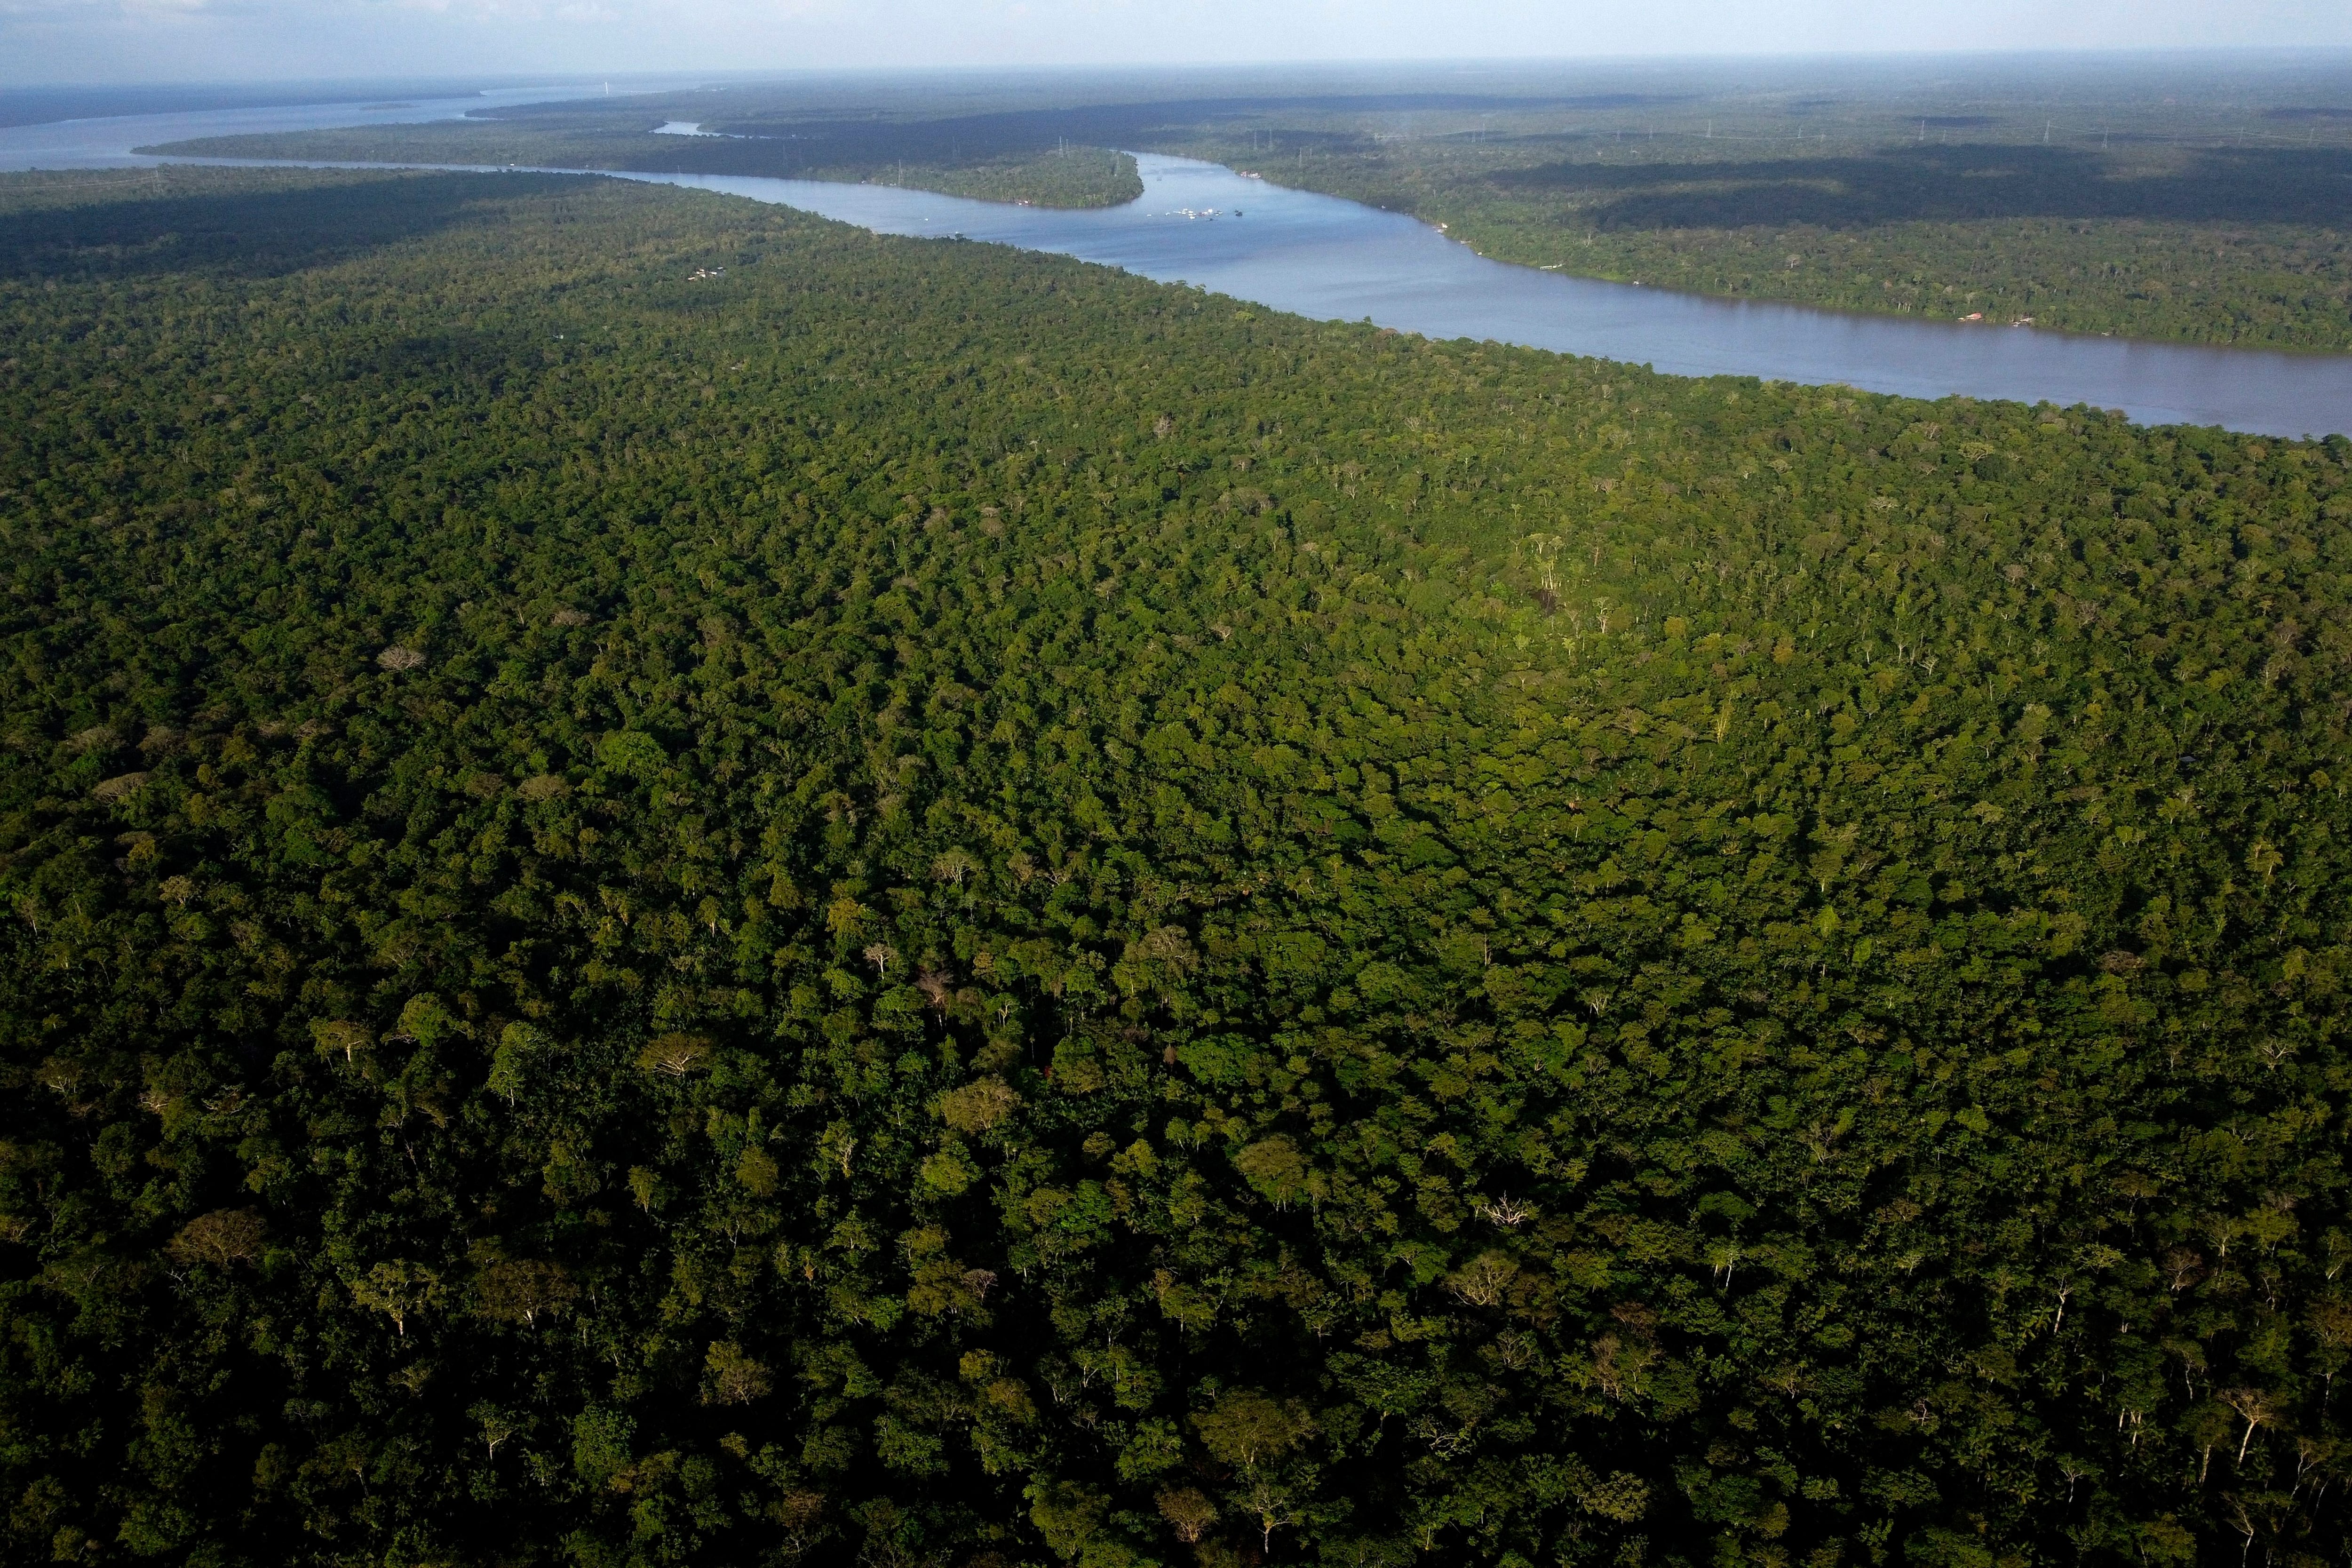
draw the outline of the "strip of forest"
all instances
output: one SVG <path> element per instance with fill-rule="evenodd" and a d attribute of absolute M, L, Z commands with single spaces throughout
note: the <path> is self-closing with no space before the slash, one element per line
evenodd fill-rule
<path fill-rule="evenodd" d="M 896 185 L 977 199 L 1064 208 L 1106 207 L 1136 200 L 1144 187 L 1130 153 L 1024 136 L 1011 138 L 950 124 L 935 135 L 912 135 L 901 122 L 840 121 L 682 133 L 663 132 L 664 115 L 594 110 L 385 126 L 240 134 L 185 141 L 144 150 L 174 156 L 299 162 L 624 171 L 753 176 Z"/>

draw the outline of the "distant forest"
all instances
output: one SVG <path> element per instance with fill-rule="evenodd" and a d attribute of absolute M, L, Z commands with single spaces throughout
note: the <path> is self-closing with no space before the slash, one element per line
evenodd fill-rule
<path fill-rule="evenodd" d="M 0 179 L 0 1519 L 8 1562 L 1193 1568 L 1629 1564 L 2328 1563 L 2343 1557 L 2352 1447 L 2332 1384 L 2352 1361 L 2352 447 L 2133 426 L 2102 413 L 1715 380 L 1285 318 L 1060 258 L 877 236 L 711 194 L 562 177 L 181 169 Z"/>
<path fill-rule="evenodd" d="M 1725 295 L 2151 338 L 2336 351 L 2352 350 L 2352 72 L 2323 68 L 2189 72 L 2178 67 L 1982 68 L 1915 79 L 1889 66 L 1762 80 L 1691 66 L 1562 75 L 1527 68 L 1471 91 L 1436 89 L 1398 71 L 1277 80 L 1205 75 L 1044 85 L 909 83 L 859 98 L 846 87 L 739 85 L 633 99 L 514 106 L 458 124 L 180 143 L 180 153 L 709 172 L 891 181 L 961 195 L 1081 206 L 1130 201 L 1141 189 L 1126 162 L 1096 148 L 1182 153 L 1422 216 L 1496 258 L 1589 275 Z M 667 119 L 695 121 L 738 141 L 650 135 Z"/>
<path fill-rule="evenodd" d="M 2338 351 L 2352 349 L 2352 147 L 2135 145 L 2120 148 L 1901 140 L 1864 146 L 1762 141 L 1729 149 L 1717 137 L 1679 132 L 1664 143 L 1589 133 L 1404 142 L 1311 142 L 1291 165 L 1260 153 L 1267 175 L 1442 221 L 1455 237 L 1496 258 L 1706 293 L 1785 300 L 1843 309 L 2018 322 L 2136 337 Z M 1199 151 L 1249 162 L 1249 147 L 1210 141 Z"/>

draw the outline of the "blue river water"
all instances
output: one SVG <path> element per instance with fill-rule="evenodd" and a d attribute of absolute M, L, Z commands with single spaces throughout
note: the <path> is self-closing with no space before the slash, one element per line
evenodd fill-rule
<path fill-rule="evenodd" d="M 888 185 L 631 172 L 617 176 L 681 185 L 784 205 L 887 234 L 991 242 L 1061 254 L 1320 320 L 1366 321 L 1436 338 L 1470 338 L 1646 364 L 1671 374 L 1738 375 L 1935 398 L 1952 395 L 2118 409 L 2139 423 L 2212 425 L 2275 436 L 2352 435 L 2352 354 L 2283 353 L 2141 342 L 2007 326 L 1854 314 L 1592 280 L 1488 260 L 1420 220 L 1190 160 L 1139 154 L 1144 196 L 1120 208 L 1070 211 L 975 201 Z M 145 116 L 0 129 L 0 168 L 117 167 L 152 163 L 129 148 L 204 135 L 443 119 L 492 104 L 581 96 L 578 88 L 369 107 L 344 104 Z"/>

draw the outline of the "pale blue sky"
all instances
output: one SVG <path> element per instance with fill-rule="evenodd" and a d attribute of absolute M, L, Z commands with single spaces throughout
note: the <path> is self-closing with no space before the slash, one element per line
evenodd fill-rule
<path fill-rule="evenodd" d="M 2024 49 L 2352 47 L 2352 3 L 2342 0 L 1986 0 L 1945 5 L 1878 0 L 0 0 L 0 85 L 539 72 L 697 71 L 857 67 L 1045 65 Z"/>

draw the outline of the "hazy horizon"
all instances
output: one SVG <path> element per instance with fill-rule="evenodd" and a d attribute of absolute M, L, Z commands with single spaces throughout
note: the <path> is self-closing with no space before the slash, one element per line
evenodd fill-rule
<path fill-rule="evenodd" d="M 1895 13 L 1848 0 L 1790 0 L 1759 7 L 1718 0 L 1667 0 L 1634 12 L 1481 0 L 1439 8 L 1396 0 L 1262 6 L 1228 0 L 1183 0 L 1146 9 L 1122 0 L 893 0 L 878 6 L 837 0 L 720 0 L 688 12 L 662 0 L 0 0 L 0 88 L 207 85 L 479 76 L 961 69 L 1469 64 L 1600 64 L 1614 61 L 2235 51 L 2332 52 L 2352 47 L 2352 7 L 2294 0 L 2222 5 L 2204 0 L 2096 1 L 2059 15 L 2022 0 L 2003 0 L 1973 12 L 1964 26 L 1913 9 Z"/>

